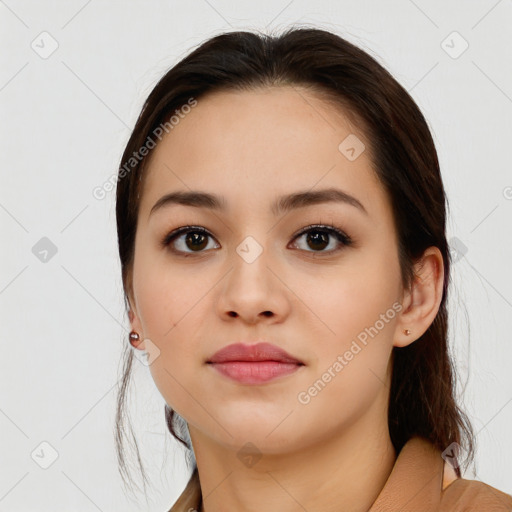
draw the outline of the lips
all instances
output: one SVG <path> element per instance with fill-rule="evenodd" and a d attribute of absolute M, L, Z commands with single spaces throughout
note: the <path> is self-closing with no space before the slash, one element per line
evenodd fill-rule
<path fill-rule="evenodd" d="M 236 343 L 225 347 L 216 353 L 206 362 L 225 377 L 243 384 L 261 384 L 294 373 L 301 367 L 305 366 L 303 362 L 295 358 L 279 347 L 268 343 L 259 343 L 250 345 L 241 343 Z"/>
<path fill-rule="evenodd" d="M 235 343 L 227 346 L 215 353 L 207 362 L 209 363 L 244 362 L 253 362 L 272 361 L 284 363 L 305 364 L 293 357 L 282 349 L 269 343 L 259 343 L 250 345 L 241 343 Z"/>

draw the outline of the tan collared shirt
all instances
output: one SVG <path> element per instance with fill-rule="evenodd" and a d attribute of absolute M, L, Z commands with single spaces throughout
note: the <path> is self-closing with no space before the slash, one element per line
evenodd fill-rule
<path fill-rule="evenodd" d="M 441 457 L 441 453 L 429 441 L 415 436 L 404 445 L 382 490 L 368 512 L 464 512 L 468 511 L 489 512 L 512 512 L 512 496 L 479 481 L 458 478 L 449 464 Z M 197 468 L 192 475 L 185 489 L 169 512 L 199 512 L 201 508 L 201 493 Z"/>

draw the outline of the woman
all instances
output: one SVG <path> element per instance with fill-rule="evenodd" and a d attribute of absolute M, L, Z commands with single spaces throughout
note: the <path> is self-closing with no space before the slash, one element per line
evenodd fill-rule
<path fill-rule="evenodd" d="M 195 462 L 189 484 L 170 511 L 266 510 L 349 511 L 512 510 L 512 497 L 481 482 L 463 479 L 460 467 L 472 460 L 474 439 L 470 423 L 453 398 L 455 385 L 447 338 L 447 295 L 450 273 L 450 254 L 445 232 L 446 200 L 435 147 L 424 117 L 408 93 L 370 55 L 336 35 L 319 29 L 292 28 L 276 38 L 248 32 L 225 33 L 208 40 L 165 74 L 148 97 L 122 157 L 117 186 L 117 228 L 125 298 L 132 330 L 129 339 L 134 349 L 144 351 L 153 379 L 166 402 L 165 415 L 170 433 L 190 450 Z M 118 423 L 122 420 L 125 394 L 134 354 L 129 344 L 118 408 Z M 123 469 L 122 431 L 118 425 L 119 454 Z"/>

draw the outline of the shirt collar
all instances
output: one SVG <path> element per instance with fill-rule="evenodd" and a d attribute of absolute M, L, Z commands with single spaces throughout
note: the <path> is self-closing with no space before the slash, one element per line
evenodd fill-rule
<path fill-rule="evenodd" d="M 420 510 L 424 511 L 437 510 L 440 502 L 442 489 L 444 462 L 439 450 L 429 441 L 416 435 L 404 445 L 399 453 L 392 470 L 384 486 L 371 508 L 368 512 L 389 512 L 399 510 Z"/>

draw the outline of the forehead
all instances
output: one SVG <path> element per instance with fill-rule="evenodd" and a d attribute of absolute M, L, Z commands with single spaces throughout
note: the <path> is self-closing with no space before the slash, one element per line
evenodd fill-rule
<path fill-rule="evenodd" d="M 285 86 L 242 92 L 215 92 L 199 99 L 189 113 L 181 115 L 179 122 L 165 135 L 152 151 L 148 162 L 141 201 L 140 214 L 147 216 L 154 203 L 164 194 L 171 191 L 193 189 L 229 197 L 228 209 L 236 204 L 255 207 L 270 203 L 277 196 L 299 190 L 334 187 L 340 188 L 357 197 L 370 210 L 372 205 L 386 207 L 384 193 L 373 170 L 367 137 L 341 107 L 337 108 L 307 90 L 296 87 Z M 356 150 L 348 153 L 352 146 Z"/>

